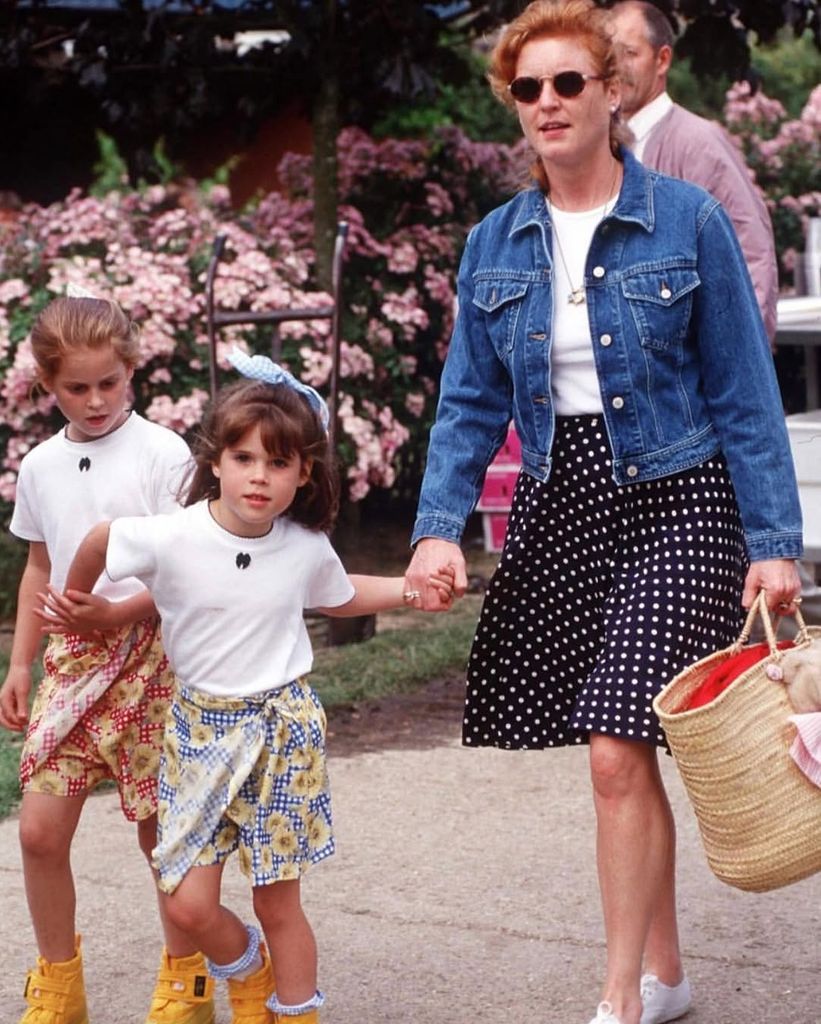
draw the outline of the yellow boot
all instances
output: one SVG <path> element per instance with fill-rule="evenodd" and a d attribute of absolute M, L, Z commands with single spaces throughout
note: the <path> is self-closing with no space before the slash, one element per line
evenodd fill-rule
<path fill-rule="evenodd" d="M 184 957 L 172 957 L 163 949 L 160 967 L 150 1009 L 145 1024 L 215 1024 L 215 1012 L 213 999 L 214 981 L 208 974 L 203 956 L 200 952 Z"/>
<path fill-rule="evenodd" d="M 81 940 L 79 934 L 75 940 L 75 956 L 67 961 L 51 963 L 41 957 L 37 957 L 37 968 L 28 973 L 24 995 L 29 1007 L 20 1020 L 20 1024 L 88 1024 L 88 1018 L 82 964 Z"/>
<path fill-rule="evenodd" d="M 231 1024 L 277 1024 L 277 1016 L 266 1007 L 266 1001 L 275 989 L 273 974 L 269 956 L 265 944 L 260 941 L 259 952 L 263 962 L 262 967 L 244 980 L 228 979 L 229 998 L 233 1014 Z"/>

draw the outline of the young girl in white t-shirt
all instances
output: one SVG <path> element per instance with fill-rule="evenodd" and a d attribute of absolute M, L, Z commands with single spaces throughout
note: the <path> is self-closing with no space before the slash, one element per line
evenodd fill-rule
<path fill-rule="evenodd" d="M 306 608 L 347 617 L 418 603 L 419 594 L 407 590 L 403 577 L 348 576 L 327 538 L 337 509 L 337 491 L 327 435 L 327 411 L 319 395 L 262 356 L 250 359 L 237 352 L 232 360 L 244 372 L 264 379 L 238 382 L 221 392 L 195 446 L 195 469 L 184 509 L 172 515 L 124 519 L 98 525 L 82 544 L 69 575 L 69 587 L 89 589 L 104 568 L 111 579 L 134 575 L 150 589 L 162 617 L 165 644 L 180 684 L 170 715 L 160 776 L 160 828 L 153 860 L 168 901 L 168 915 L 206 954 L 211 975 L 227 980 L 236 1020 L 257 1024 L 316 1022 L 325 996 L 317 989 L 316 941 L 300 903 L 300 875 L 335 851 L 325 757 L 325 716 L 318 696 L 305 678 L 313 662 L 303 615 Z M 226 859 L 235 849 L 252 885 L 254 910 L 266 940 L 219 902 L 221 877 Z M 446 568 L 431 578 L 444 608 L 452 601 L 452 574 Z"/>
<path fill-rule="evenodd" d="M 41 613 L 48 585 L 61 592 L 74 552 L 91 527 L 105 517 L 158 514 L 177 507 L 176 496 L 191 455 L 180 436 L 128 410 L 128 387 L 140 354 L 136 328 L 116 303 L 86 296 L 57 298 L 38 315 L 30 336 L 39 387 L 53 395 L 67 426 L 25 455 L 20 470 L 11 531 L 30 545 L 20 586 L 13 644 L 7 676 L 0 692 L 0 725 L 15 732 L 27 729 L 20 766 L 22 797 L 19 832 L 27 898 L 39 954 L 24 991 L 28 1007 L 20 1024 L 86 1024 L 88 1018 L 79 939 L 76 935 L 75 892 L 70 860 L 71 843 L 88 793 L 106 778 L 117 783 L 124 816 L 135 823 L 139 844 L 148 859 L 156 841 L 157 772 L 162 748 L 162 732 L 174 680 L 160 641 L 159 620 L 149 593 L 139 581 L 127 575 L 117 582 L 102 579 L 93 592 L 62 608 L 59 619 Z M 166 947 L 147 1024 L 213 1024 L 210 982 L 198 1004 L 184 998 L 197 977 L 207 982 L 204 960 L 187 936 L 165 920 Z M 44 654 L 44 674 L 29 716 L 32 670 L 44 632 L 50 635 Z"/>

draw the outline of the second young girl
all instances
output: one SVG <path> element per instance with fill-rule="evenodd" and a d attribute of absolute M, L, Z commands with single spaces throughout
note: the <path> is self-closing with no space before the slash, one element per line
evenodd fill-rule
<path fill-rule="evenodd" d="M 15 731 L 27 730 L 20 771 L 23 792 L 19 828 L 26 893 L 39 953 L 24 990 L 28 1006 L 20 1024 L 88 1024 L 79 936 L 75 935 L 75 891 L 70 859 L 72 841 L 87 794 L 105 779 L 116 781 L 125 818 L 135 823 L 140 846 L 148 858 L 156 842 L 157 776 L 165 717 L 174 680 L 160 641 L 159 622 L 151 597 L 140 582 L 126 573 L 117 583 L 102 579 L 93 592 L 70 602 L 59 597 L 74 553 L 90 527 L 104 518 L 122 515 L 147 515 L 177 508 L 176 496 L 190 457 L 186 443 L 172 431 L 144 419 L 128 409 L 128 387 L 140 354 L 136 328 L 116 303 L 90 297 L 59 297 L 47 306 L 34 323 L 30 340 L 41 387 L 52 394 L 68 424 L 25 456 L 21 465 L 11 531 L 30 545 L 20 586 L 13 645 L 7 677 L 0 691 L 0 725 Z M 166 946 L 147 1024 L 213 1024 L 213 1002 L 204 963 L 194 944 L 165 919 Z M 33 662 L 39 653 L 43 631 L 50 635 L 44 656 L 45 672 L 29 717 Z M 42 609 L 48 585 L 53 591 L 47 603 L 60 608 L 43 623 Z M 200 978 L 201 999 L 188 1001 Z"/>
<path fill-rule="evenodd" d="M 173 515 L 122 519 L 95 527 L 81 546 L 69 576 L 70 588 L 90 589 L 104 568 L 112 580 L 134 575 L 149 587 L 162 617 L 165 644 L 181 685 L 173 704 L 160 774 L 160 831 L 154 858 L 172 921 L 206 954 L 212 976 L 227 980 L 235 1024 L 271 1024 L 275 1021 L 316 1022 L 324 997 L 318 989 L 315 939 L 300 902 L 300 878 L 307 868 L 334 853 L 334 844 L 325 756 L 325 716 L 317 694 L 305 679 L 313 660 L 303 613 L 315 608 L 329 615 L 362 615 L 417 602 L 419 594 L 407 591 L 403 577 L 348 576 L 327 538 L 338 503 L 320 396 L 264 358 L 235 356 L 241 370 L 264 379 L 238 382 L 221 392 L 195 446 L 195 469 L 185 509 Z M 235 850 L 252 886 L 254 910 L 266 940 L 219 901 L 225 859 Z M 451 602 L 452 575 L 446 569 L 431 578 L 444 608 Z"/>

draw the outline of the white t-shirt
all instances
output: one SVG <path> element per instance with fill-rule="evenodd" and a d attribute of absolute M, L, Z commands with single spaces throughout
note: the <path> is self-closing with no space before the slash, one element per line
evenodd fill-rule
<path fill-rule="evenodd" d="M 550 210 L 553 227 L 554 308 L 553 337 L 551 352 L 551 387 L 555 411 L 558 416 L 593 414 L 603 411 L 599 383 L 594 360 L 587 304 L 570 302 L 569 297 L 574 288 L 583 287 L 586 261 L 593 235 L 598 225 L 616 204 L 617 196 L 601 206 L 586 211 L 568 212 L 551 205 Z"/>
<path fill-rule="evenodd" d="M 31 542 L 44 542 L 51 564 L 50 583 L 61 591 L 75 551 L 90 529 L 99 522 L 123 516 L 150 515 L 171 511 L 177 507 L 177 495 L 191 456 L 185 441 L 170 429 L 151 422 L 132 412 L 120 427 L 101 438 L 84 442 L 69 441 L 64 429 L 26 454 L 22 461 L 10 531 L 18 537 Z M 138 581 L 125 579 L 115 584 L 102 575 L 93 591 L 111 600 L 122 600 L 144 589 Z"/>
<path fill-rule="evenodd" d="M 340 606 L 354 597 L 354 589 L 326 534 L 307 529 L 284 516 L 276 519 L 269 534 L 258 538 L 242 538 L 227 531 L 213 519 L 205 500 L 169 516 L 119 519 L 111 525 L 106 568 L 112 580 L 134 575 L 150 589 L 161 616 L 164 646 L 176 675 L 184 685 L 218 696 L 250 696 L 280 687 L 311 670 L 313 655 L 302 612 L 307 608 Z"/>

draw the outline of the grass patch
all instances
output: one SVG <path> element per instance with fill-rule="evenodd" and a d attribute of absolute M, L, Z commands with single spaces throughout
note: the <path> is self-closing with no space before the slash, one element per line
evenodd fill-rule
<path fill-rule="evenodd" d="M 417 614 L 413 622 L 394 629 L 386 628 L 364 643 L 317 650 L 310 679 L 327 707 L 411 690 L 432 679 L 464 669 L 479 610 L 480 598 L 469 594 L 447 614 L 425 615 Z M 403 612 L 405 618 L 414 613 Z"/>
<path fill-rule="evenodd" d="M 379 632 L 366 642 L 316 650 L 314 668 L 310 679 L 327 707 L 380 697 L 390 693 L 407 692 L 435 678 L 464 669 L 481 601 L 477 595 L 468 595 L 446 614 L 426 615 L 406 611 L 379 616 Z M 18 804 L 20 797 L 18 771 L 22 736 L 0 728 L 0 818 L 9 814 Z M 0 679 L 5 678 L 9 658 L 0 652 Z"/>
<path fill-rule="evenodd" d="M 11 733 L 5 730 L 0 730 L 0 818 L 7 816 L 16 806 L 20 799 L 19 778 L 18 774 L 20 755 L 22 744 L 22 734 Z"/>

